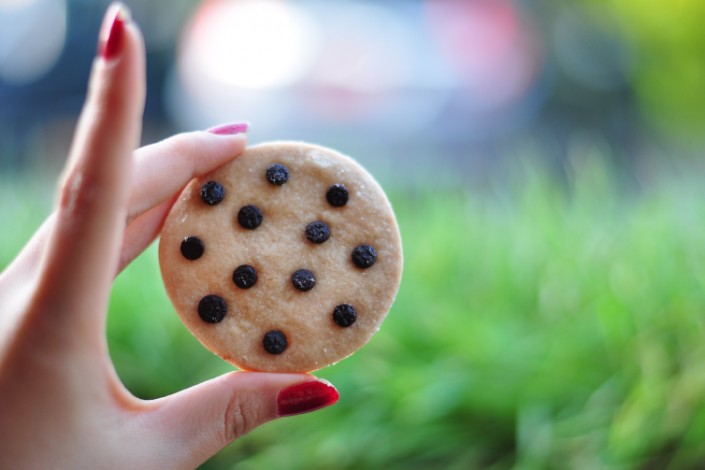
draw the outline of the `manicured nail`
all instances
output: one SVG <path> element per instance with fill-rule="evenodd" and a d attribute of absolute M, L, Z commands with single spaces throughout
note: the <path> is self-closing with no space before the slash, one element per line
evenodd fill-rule
<path fill-rule="evenodd" d="M 99 54 L 105 60 L 111 60 L 119 56 L 122 51 L 124 44 L 125 24 L 130 21 L 130 13 L 128 8 L 122 4 L 117 3 L 110 6 L 104 20 L 99 37 Z"/>
<path fill-rule="evenodd" d="M 220 125 L 207 129 L 207 133 L 208 132 L 219 135 L 233 135 L 247 132 L 249 127 L 248 123 L 244 122 L 238 123 L 232 123 L 228 124 Z"/>
<path fill-rule="evenodd" d="M 320 409 L 335 404 L 339 399 L 339 393 L 329 382 L 319 380 L 300 383 L 290 386 L 280 391 L 277 397 L 278 416 L 282 417 L 305 413 Z"/>

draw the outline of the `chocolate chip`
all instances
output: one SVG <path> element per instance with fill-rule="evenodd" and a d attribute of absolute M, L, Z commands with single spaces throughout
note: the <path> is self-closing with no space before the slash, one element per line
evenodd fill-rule
<path fill-rule="evenodd" d="M 236 268 L 233 274 L 233 281 L 238 288 L 244 289 L 248 289 L 255 285 L 257 281 L 257 273 L 254 267 L 247 265 L 242 265 Z"/>
<path fill-rule="evenodd" d="M 353 249 L 352 254 L 352 262 L 359 267 L 364 269 L 368 268 L 374 264 L 376 260 L 376 254 L 375 250 L 372 246 L 363 244 L 358 246 Z"/>
<path fill-rule="evenodd" d="M 349 327 L 356 321 L 357 313 L 354 307 L 348 304 L 341 304 L 336 306 L 333 312 L 333 319 L 335 323 L 342 327 Z"/>
<path fill-rule="evenodd" d="M 266 351 L 271 354 L 281 354 L 288 347 L 288 342 L 285 334 L 278 330 L 272 330 L 265 334 L 263 340 L 263 346 Z"/>
<path fill-rule="evenodd" d="M 190 236 L 183 239 L 180 249 L 182 254 L 186 259 L 190 260 L 194 260 L 198 259 L 202 256 L 204 252 L 205 246 L 203 241 L 197 237 L 193 236 Z"/>
<path fill-rule="evenodd" d="M 337 207 L 341 207 L 346 205 L 348 201 L 349 197 L 348 189 L 342 184 L 335 184 L 330 186 L 326 194 L 326 198 L 328 202 L 331 206 Z"/>
<path fill-rule="evenodd" d="M 266 173 L 266 177 L 269 182 L 274 185 L 280 186 L 284 184 L 288 181 L 289 177 L 289 171 L 287 167 L 280 164 L 276 163 L 267 168 Z"/>
<path fill-rule="evenodd" d="M 301 291 L 308 291 L 312 289 L 316 283 L 316 279 L 314 274 L 310 270 L 304 269 L 300 269 L 293 273 L 291 279 L 293 284 L 295 288 Z"/>
<path fill-rule="evenodd" d="M 330 230 L 329 226 L 325 223 L 321 221 L 315 221 L 308 224 L 305 231 L 307 239 L 313 243 L 320 244 L 326 241 L 330 236 Z"/>
<path fill-rule="evenodd" d="M 228 311 L 226 302 L 222 297 L 215 295 L 207 295 L 201 299 L 198 305 L 198 313 L 202 320 L 207 323 L 219 323 L 224 319 Z"/>
<path fill-rule="evenodd" d="M 215 181 L 209 181 L 202 186 L 201 191 L 201 199 L 206 203 L 210 205 L 215 205 L 219 203 L 223 200 L 225 195 L 225 191 L 222 185 Z"/>
<path fill-rule="evenodd" d="M 244 228 L 253 230 L 260 226 L 263 220 L 263 214 L 261 210 L 257 206 L 251 205 L 246 205 L 241 208 L 238 213 L 237 219 L 239 224 Z"/>

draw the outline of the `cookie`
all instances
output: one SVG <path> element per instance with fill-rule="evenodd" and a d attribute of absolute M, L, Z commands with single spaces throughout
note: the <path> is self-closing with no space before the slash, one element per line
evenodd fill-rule
<path fill-rule="evenodd" d="M 282 372 L 309 372 L 344 359 L 366 343 L 379 328 L 392 305 L 401 280 L 402 254 L 399 230 L 388 199 L 375 179 L 355 161 L 333 150 L 305 143 L 279 142 L 252 146 L 232 161 L 208 175 L 194 180 L 185 188 L 168 215 L 162 231 L 159 248 L 160 265 L 166 291 L 182 321 L 206 348 L 243 370 Z"/>

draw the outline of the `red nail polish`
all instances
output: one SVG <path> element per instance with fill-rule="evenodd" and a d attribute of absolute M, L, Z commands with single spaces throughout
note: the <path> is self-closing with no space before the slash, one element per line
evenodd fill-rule
<path fill-rule="evenodd" d="M 249 127 L 248 123 L 243 122 L 241 123 L 234 123 L 221 125 L 217 126 L 207 129 L 207 133 L 208 132 L 219 135 L 233 135 L 247 132 Z"/>
<path fill-rule="evenodd" d="M 300 383 L 290 386 L 280 391 L 277 397 L 278 416 L 288 416 L 310 412 L 325 407 L 335 404 L 339 399 L 339 393 L 332 384 L 319 380 Z"/>
<path fill-rule="evenodd" d="M 129 10 L 123 5 L 119 4 L 115 4 L 109 8 L 100 32 L 99 41 L 99 52 L 101 57 L 106 61 L 116 58 L 122 52 L 124 41 L 125 23 L 130 20 Z"/>

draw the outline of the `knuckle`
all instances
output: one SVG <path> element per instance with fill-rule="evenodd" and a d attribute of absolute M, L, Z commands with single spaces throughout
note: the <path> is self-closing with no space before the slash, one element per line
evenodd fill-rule
<path fill-rule="evenodd" d="M 229 402 L 225 415 L 223 434 L 225 442 L 231 442 L 247 433 L 257 426 L 258 422 L 258 417 L 256 407 L 252 407 L 248 406 L 247 401 L 242 399 L 239 395 L 233 395 Z"/>
<path fill-rule="evenodd" d="M 59 189 L 58 208 L 60 214 L 62 214 L 64 219 L 68 218 L 71 219 L 85 212 L 84 208 L 88 206 L 91 202 L 95 200 L 95 186 L 85 173 L 78 168 L 76 168 L 67 173 L 62 182 Z"/>

